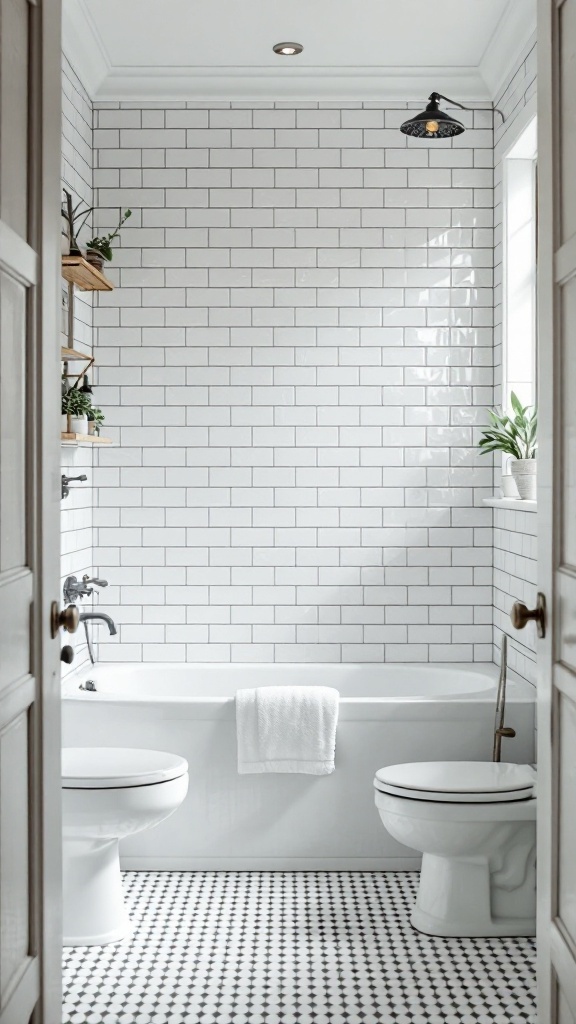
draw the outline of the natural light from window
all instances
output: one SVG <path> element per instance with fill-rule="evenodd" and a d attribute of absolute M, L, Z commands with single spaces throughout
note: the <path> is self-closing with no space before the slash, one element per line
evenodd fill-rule
<path fill-rule="evenodd" d="M 504 160 L 504 212 L 505 218 L 504 249 L 504 356 L 503 405 L 509 409 L 510 391 L 516 392 L 524 405 L 536 402 L 536 248 L 537 244 L 536 225 L 536 117 L 526 127 Z"/>

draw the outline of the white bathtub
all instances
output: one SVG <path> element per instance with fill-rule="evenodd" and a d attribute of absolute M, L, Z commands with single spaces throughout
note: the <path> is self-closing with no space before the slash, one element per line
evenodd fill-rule
<path fill-rule="evenodd" d="M 189 794 L 179 811 L 157 828 L 123 841 L 123 867 L 142 870 L 399 869 L 418 867 L 419 859 L 385 832 L 374 805 L 372 781 L 375 771 L 384 765 L 414 760 L 457 759 L 489 760 L 491 755 L 497 672 L 496 666 L 442 665 L 263 665 L 106 664 L 69 676 L 63 688 L 63 745 L 151 747 L 175 752 L 187 758 L 190 768 Z M 336 770 L 331 776 L 281 775 L 237 775 L 234 692 L 243 686 L 296 684 L 333 685 L 341 694 L 336 754 Z M 504 741 L 503 758 L 523 764 L 534 761 L 534 688 L 509 673 L 507 724 L 516 729 L 517 738 Z M 95 694 L 78 688 L 87 677 L 96 681 Z"/>

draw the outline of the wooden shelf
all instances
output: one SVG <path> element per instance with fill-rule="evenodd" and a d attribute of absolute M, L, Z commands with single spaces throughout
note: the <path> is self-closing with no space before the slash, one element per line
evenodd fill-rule
<path fill-rule="evenodd" d="M 83 361 L 92 362 L 94 358 L 93 356 L 78 351 L 72 348 L 61 346 L 61 357 L 62 361 L 72 362 L 73 361 Z"/>
<path fill-rule="evenodd" d="M 109 291 L 113 290 L 113 284 L 98 270 L 89 263 L 81 256 L 62 256 L 62 275 L 69 283 L 77 285 L 82 291 Z"/>
<path fill-rule="evenodd" d="M 108 445 L 113 443 L 111 439 L 96 435 L 61 432 L 61 444 L 97 444 Z"/>

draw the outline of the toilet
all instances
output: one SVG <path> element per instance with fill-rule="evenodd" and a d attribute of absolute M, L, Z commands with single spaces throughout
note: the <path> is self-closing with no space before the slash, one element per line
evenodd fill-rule
<path fill-rule="evenodd" d="M 63 824 L 63 925 L 65 946 L 102 945 L 120 940 L 129 933 L 130 925 L 123 898 L 119 858 L 119 839 L 158 825 L 180 806 L 188 791 L 188 765 L 185 759 L 175 754 L 153 750 L 97 747 L 93 748 L 64 748 L 62 754 Z"/>
<path fill-rule="evenodd" d="M 461 937 L 532 936 L 536 929 L 536 773 L 530 766 L 505 763 L 455 761 L 398 764 L 380 769 L 374 778 L 375 800 L 382 822 L 389 833 L 401 843 L 423 853 L 418 895 L 410 922 L 417 930 L 431 935 Z"/>

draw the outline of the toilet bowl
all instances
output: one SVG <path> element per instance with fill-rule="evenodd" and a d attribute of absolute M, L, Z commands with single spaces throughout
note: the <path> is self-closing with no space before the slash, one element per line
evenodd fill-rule
<path fill-rule="evenodd" d="M 152 750 L 113 748 L 64 748 L 62 756 L 63 822 L 63 917 L 65 946 L 101 945 L 121 940 L 129 932 L 129 920 L 123 899 L 119 858 L 119 839 L 155 826 L 174 812 L 185 798 L 188 787 L 188 763 L 178 755 Z"/>
<path fill-rule="evenodd" d="M 399 841 L 423 854 L 418 894 L 411 921 L 416 929 L 427 934 L 452 937 L 532 936 L 536 929 L 536 819 L 535 772 L 530 766 L 487 762 L 424 762 L 390 766 L 379 770 L 374 780 L 376 806 L 386 830 Z"/>

